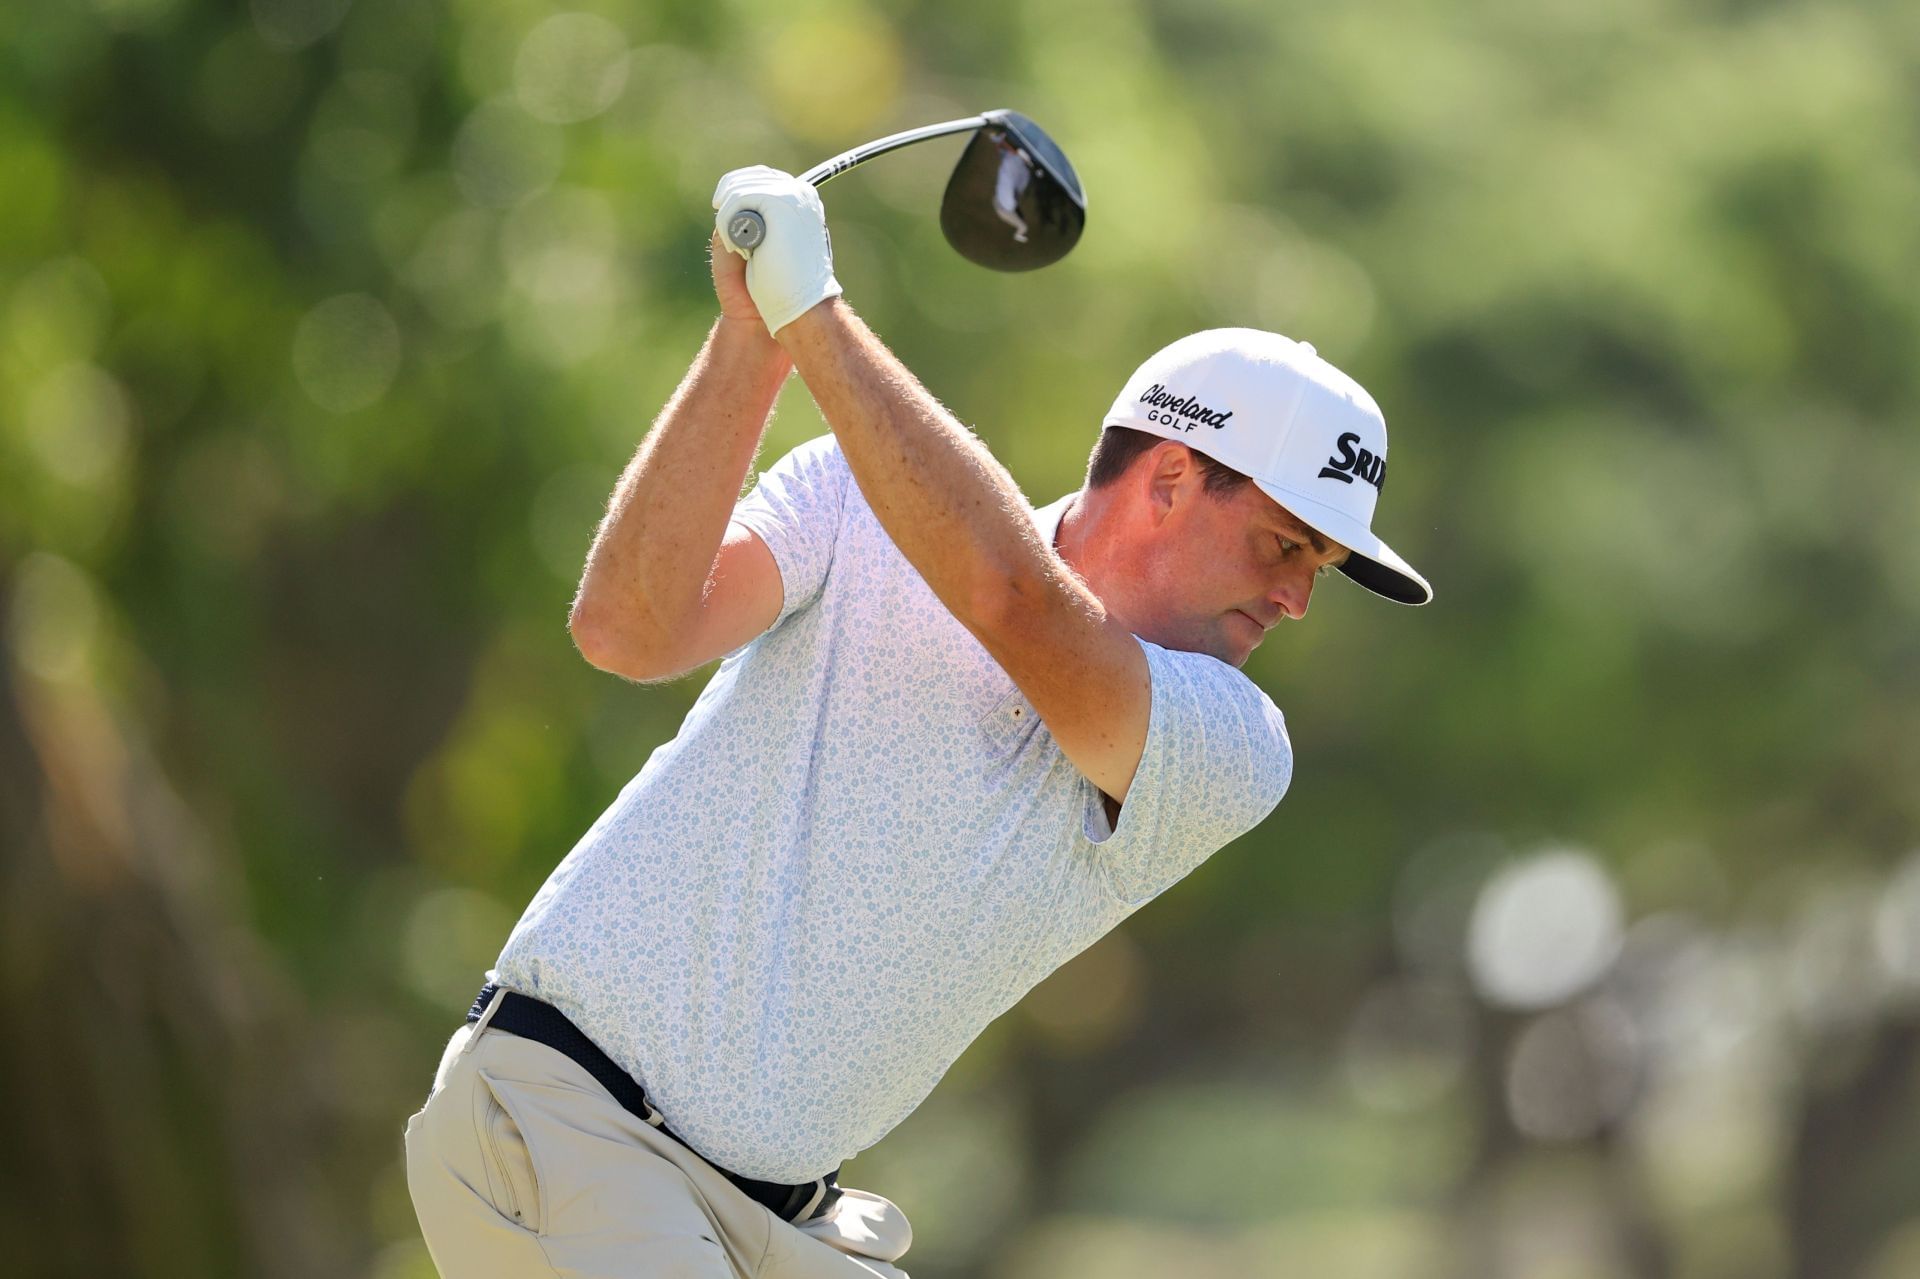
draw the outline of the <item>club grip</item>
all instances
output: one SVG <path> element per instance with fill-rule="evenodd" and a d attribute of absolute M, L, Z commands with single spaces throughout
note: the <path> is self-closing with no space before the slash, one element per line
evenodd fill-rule
<path fill-rule="evenodd" d="M 750 252 L 763 241 L 765 229 L 764 222 L 758 213 L 752 210 L 741 210 L 736 212 L 726 225 L 725 236 L 734 247 Z"/>

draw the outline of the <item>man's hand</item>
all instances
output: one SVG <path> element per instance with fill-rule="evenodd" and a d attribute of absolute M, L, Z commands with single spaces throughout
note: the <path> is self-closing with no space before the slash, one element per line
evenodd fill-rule
<path fill-rule="evenodd" d="M 744 280 L 749 297 L 770 334 L 774 334 L 820 302 L 843 292 L 832 271 L 831 247 L 821 201 L 812 184 L 762 165 L 730 172 L 721 179 L 713 197 L 717 243 L 745 260 Z M 749 254 L 733 248 L 723 229 L 740 210 L 752 210 L 761 217 L 766 229 L 762 243 Z M 738 298 L 730 298 L 725 286 L 735 280 L 731 263 L 722 263 L 716 251 L 713 275 L 724 313 L 734 317 Z"/>
<path fill-rule="evenodd" d="M 710 262 L 715 290 L 724 318 L 733 321 L 742 321 L 758 326 L 762 320 L 750 294 L 746 278 L 747 262 L 736 253 L 729 250 L 717 229 L 710 239 Z"/>

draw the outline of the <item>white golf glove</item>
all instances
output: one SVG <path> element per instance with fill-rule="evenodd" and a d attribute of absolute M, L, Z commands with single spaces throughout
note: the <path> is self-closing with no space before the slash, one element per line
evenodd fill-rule
<path fill-rule="evenodd" d="M 726 173 L 719 182 L 712 200 L 722 244 L 747 260 L 746 279 L 748 290 L 771 335 L 776 333 L 818 303 L 843 292 L 833 273 L 831 247 L 822 203 L 813 185 L 789 174 L 764 166 L 754 166 Z M 766 226 L 761 243 L 749 252 L 735 247 L 726 229 L 733 216 L 742 209 L 757 212 Z"/>

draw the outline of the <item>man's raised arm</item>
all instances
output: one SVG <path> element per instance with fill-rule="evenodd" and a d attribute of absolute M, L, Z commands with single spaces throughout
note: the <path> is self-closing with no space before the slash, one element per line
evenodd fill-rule
<path fill-rule="evenodd" d="M 981 441 L 949 414 L 842 300 L 835 296 L 812 307 L 777 333 L 839 441 L 850 471 L 889 536 L 938 597 L 1014 680 L 1075 766 L 1114 801 L 1124 800 L 1144 749 L 1151 706 L 1150 671 L 1137 641 L 1044 542 L 1014 481 Z"/>
<path fill-rule="evenodd" d="M 982 442 L 945 411 L 840 298 L 821 201 L 808 182 L 758 166 L 723 176 L 714 196 L 717 228 L 727 228 L 742 211 L 759 216 L 765 232 L 743 271 L 747 290 L 767 328 L 788 352 L 834 433 L 854 479 L 888 535 L 945 606 L 975 637 L 1024 693 L 1067 758 L 1111 799 L 1123 800 L 1143 753 L 1152 704 L 1150 671 L 1139 643 L 1041 538 L 1019 489 Z"/>
<path fill-rule="evenodd" d="M 769 336 L 740 277 L 739 262 L 715 247 L 715 283 L 723 313 L 687 374 L 626 467 L 594 539 L 571 614 L 570 629 L 583 655 L 596 665 L 638 675 L 681 650 L 697 632 L 723 538 L 777 395 L 792 367 L 789 357 Z M 712 624 L 730 633 L 708 645 L 724 650 L 751 637 L 752 627 L 770 624 L 781 603 L 769 556 L 755 580 L 767 579 L 766 600 L 729 601 L 739 618 L 722 618 Z"/>

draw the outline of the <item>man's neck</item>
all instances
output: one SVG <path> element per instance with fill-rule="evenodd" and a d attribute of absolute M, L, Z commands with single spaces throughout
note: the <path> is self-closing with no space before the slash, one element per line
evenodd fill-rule
<path fill-rule="evenodd" d="M 1074 573 L 1102 602 L 1110 612 L 1117 612 L 1114 601 L 1104 588 L 1104 575 L 1094 562 L 1090 549 L 1094 532 L 1085 489 L 1072 495 L 1056 526 L 1053 541 L 1055 550 Z"/>

